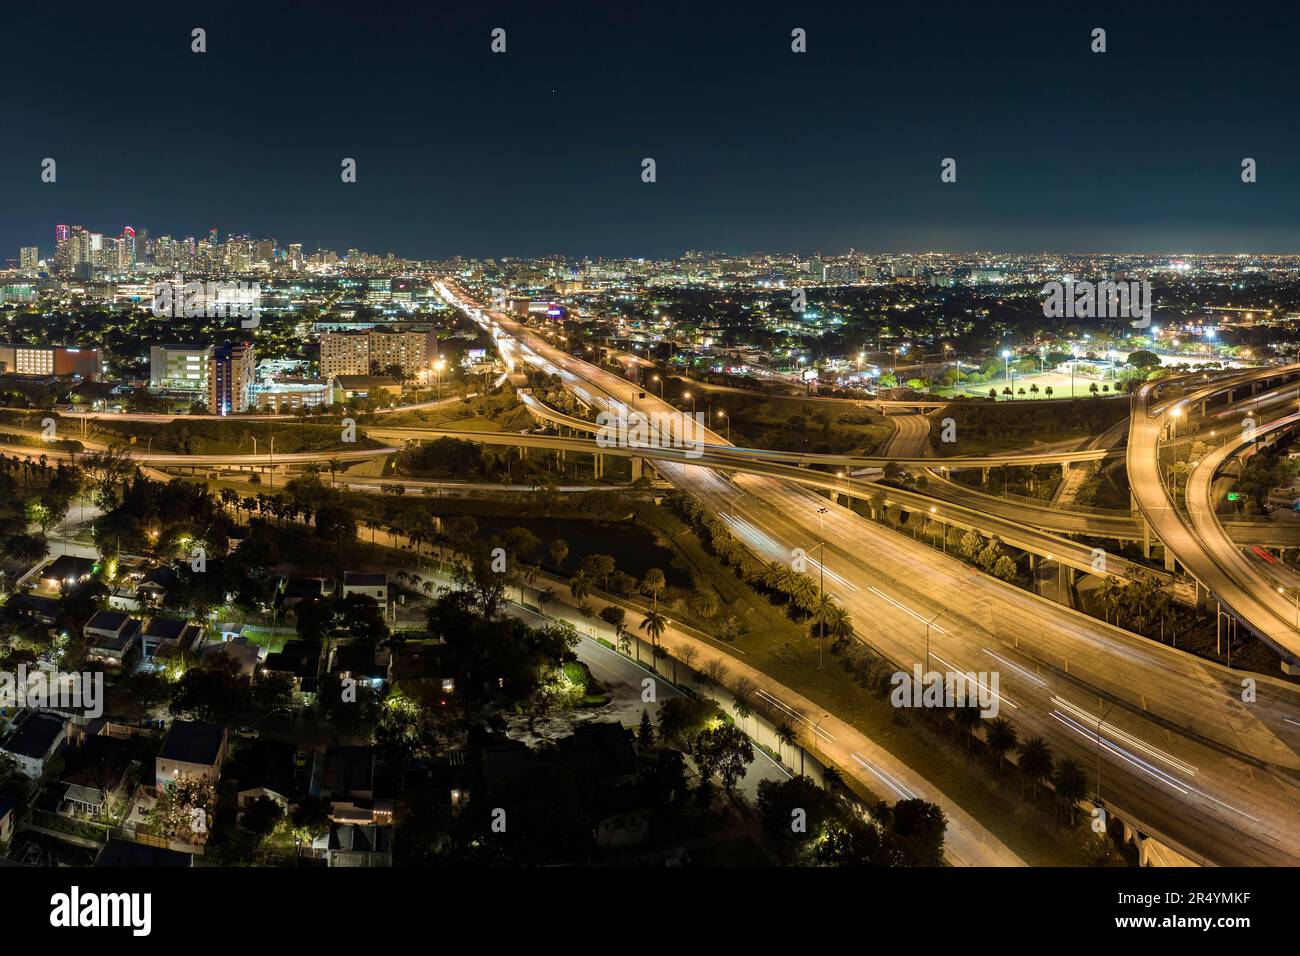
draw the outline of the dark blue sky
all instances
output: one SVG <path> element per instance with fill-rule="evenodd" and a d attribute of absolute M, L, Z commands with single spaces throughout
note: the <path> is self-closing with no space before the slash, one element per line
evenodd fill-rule
<path fill-rule="evenodd" d="M 424 257 L 503 255 L 673 255 L 685 250 L 1033 250 L 1300 251 L 1300 134 L 1295 120 L 1300 13 L 1283 5 L 1208 3 L 789 3 L 612 2 L 604 4 L 356 1 L 343 4 L 259 2 L 7 4 L 0 16 L 5 104 L 0 162 L 0 258 L 14 256 L 20 243 L 51 247 L 56 221 L 116 234 L 126 222 L 156 234 L 199 235 L 209 226 L 342 250 L 350 246 Z M 508 53 L 489 53 L 489 32 L 498 25 L 508 30 Z M 1242 185 L 1239 162 L 1248 155 L 1259 162 L 1259 182 Z M 46 155 L 58 161 L 58 183 L 39 182 L 40 162 Z M 790 29 L 808 29 L 809 53 L 790 53 Z M 209 53 L 190 53 L 190 29 L 207 28 Z M 339 182 L 341 158 L 358 159 L 358 183 Z M 1108 29 L 1108 53 L 1088 52 L 1094 26 Z M 957 158 L 958 183 L 940 184 L 939 162 Z M 656 158 L 658 183 L 640 182 L 640 162 Z"/>

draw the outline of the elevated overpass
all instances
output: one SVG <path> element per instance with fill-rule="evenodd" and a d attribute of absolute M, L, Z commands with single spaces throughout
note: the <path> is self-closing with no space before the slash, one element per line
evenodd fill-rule
<path fill-rule="evenodd" d="M 1283 670 L 1300 674 L 1300 631 L 1281 614 L 1281 596 L 1266 584 L 1261 592 L 1251 582 L 1255 574 L 1241 575 L 1242 557 L 1205 511 L 1209 485 L 1220 464 L 1242 446 L 1233 440 L 1207 455 L 1193 471 L 1198 486 L 1193 490 L 1189 479 L 1187 501 L 1197 503 L 1195 521 L 1184 521 L 1162 477 L 1160 458 L 1162 436 L 1171 435 L 1188 408 L 1197 407 L 1204 416 L 1212 399 L 1226 391 L 1230 402 L 1237 389 L 1249 389 L 1252 394 L 1271 380 L 1283 381 L 1300 376 L 1300 365 L 1255 370 L 1228 382 L 1209 383 L 1180 398 L 1154 405 L 1160 383 L 1146 383 L 1132 397 L 1132 417 L 1126 458 L 1133 498 L 1144 523 L 1144 535 L 1154 535 L 1165 547 L 1167 569 L 1179 562 L 1197 582 L 1198 599 L 1208 602 L 1210 596 L 1284 654 Z"/>
<path fill-rule="evenodd" d="M 894 661 L 920 661 L 927 622 L 941 609 L 946 614 L 930 640 L 941 667 L 987 669 L 986 655 L 996 655 L 1021 735 L 1042 734 L 1056 751 L 1093 768 L 1099 754 L 1106 765 L 1107 807 L 1137 821 L 1190 858 L 1216 863 L 1294 863 L 1300 856 L 1300 821 L 1294 813 L 1300 790 L 1279 766 L 1300 767 L 1300 729 L 1289 722 L 1298 699 L 1290 686 L 1262 676 L 1260 701 L 1247 709 L 1240 701 L 1240 675 L 1216 664 L 1132 635 L 977 573 L 930 548 L 854 514 L 788 480 L 735 471 L 725 480 L 716 469 L 665 461 L 658 465 L 669 481 L 695 495 L 708 510 L 722 517 L 751 551 L 764 560 L 782 560 L 795 545 L 816 554 L 823 513 L 827 588 L 865 625 L 871 641 Z M 482 309 L 441 282 L 439 291 L 482 323 L 518 357 L 529 349 L 568 385 L 648 411 L 665 408 L 657 399 L 640 401 L 630 382 L 552 350 L 518 322 Z M 1243 775 L 1243 763 L 1268 770 Z"/>

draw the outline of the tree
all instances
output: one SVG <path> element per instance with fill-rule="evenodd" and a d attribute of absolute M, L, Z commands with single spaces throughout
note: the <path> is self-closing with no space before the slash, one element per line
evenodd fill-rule
<path fill-rule="evenodd" d="M 337 601 L 335 605 L 339 625 L 353 637 L 373 643 L 380 641 L 388 636 L 389 629 L 383 615 L 383 611 L 375 599 L 367 595 L 352 593 Z"/>
<path fill-rule="evenodd" d="M 936 805 L 918 798 L 899 800 L 888 812 L 889 828 L 887 838 L 898 866 L 941 866 L 943 862 L 943 851 L 947 820 L 941 809 Z"/>
<path fill-rule="evenodd" d="M 297 603 L 294 608 L 295 624 L 298 635 L 307 641 L 321 642 L 334 627 L 337 617 L 333 600 L 322 596 L 312 596 Z"/>
<path fill-rule="evenodd" d="M 721 781 L 724 789 L 730 794 L 750 763 L 755 759 L 752 744 L 742 730 L 734 725 L 724 724 L 703 732 L 696 738 L 693 751 L 700 768 L 702 777 L 707 778 L 717 775 Z"/>
<path fill-rule="evenodd" d="M 645 748 L 649 748 L 653 746 L 655 738 L 652 722 L 647 709 L 643 708 L 637 735 L 637 741 L 640 746 Z"/>
<path fill-rule="evenodd" d="M 1033 736 L 1019 745 L 1018 769 L 1023 778 L 1034 788 L 1051 777 L 1054 769 L 1054 758 L 1050 748 L 1041 736 Z"/>
<path fill-rule="evenodd" d="M 652 609 L 645 617 L 639 627 L 651 637 L 653 646 L 657 648 L 660 639 L 666 630 L 668 620 L 656 610 Z"/>
<path fill-rule="evenodd" d="M 1128 365 L 1143 371 L 1149 371 L 1162 365 L 1161 360 L 1159 356 L 1148 350 L 1139 350 L 1130 353 L 1126 361 Z"/>
<path fill-rule="evenodd" d="M 1004 764 L 1007 753 L 1016 749 L 1018 738 L 1015 728 L 1006 718 L 999 717 L 992 720 L 987 727 L 985 741 L 986 745 L 995 758 L 1000 767 Z"/>
<path fill-rule="evenodd" d="M 718 602 L 716 592 L 709 586 L 699 588 L 695 597 L 695 609 L 703 619 L 709 620 L 714 617 L 718 610 Z"/>
<path fill-rule="evenodd" d="M 114 445 L 103 451 L 95 452 L 81 457 L 79 465 L 94 489 L 95 503 L 105 511 L 110 511 L 117 506 L 121 488 L 136 470 L 136 466 L 127 447 L 122 445 Z"/>
<path fill-rule="evenodd" d="M 615 559 L 611 556 L 603 554 L 593 554 L 583 560 L 580 566 L 581 571 L 593 581 L 600 580 L 605 591 L 609 592 L 609 577 L 616 569 Z"/>
<path fill-rule="evenodd" d="M 664 573 L 661 569 L 651 568 L 646 573 L 642 580 L 640 588 L 642 592 L 652 596 L 654 602 L 653 606 L 657 610 L 659 593 L 666 587 L 666 581 Z"/>
<path fill-rule="evenodd" d="M 1002 580 L 1008 582 L 1014 582 L 1018 575 L 1018 570 L 1016 562 L 1006 554 L 998 557 L 993 566 L 992 571 L 993 575 Z"/>
<path fill-rule="evenodd" d="M 182 774 L 167 785 L 148 814 L 149 825 L 161 836 L 189 841 L 206 834 L 209 814 L 216 806 L 216 793 L 212 782 L 203 776 Z"/>
<path fill-rule="evenodd" d="M 569 553 L 569 548 L 566 542 L 560 538 L 556 538 L 551 541 L 549 548 L 549 553 L 555 566 L 558 568 L 562 566 Z"/>
<path fill-rule="evenodd" d="M 569 589 L 573 598 L 578 601 L 582 601 L 590 592 L 590 581 L 585 572 L 580 571 L 571 578 L 568 583 Z"/>
<path fill-rule="evenodd" d="M 626 612 L 624 608 L 614 605 L 608 605 L 599 612 L 600 619 L 611 625 L 615 630 L 617 634 L 623 631 L 626 620 Z"/>
<path fill-rule="evenodd" d="M 1060 808 L 1067 811 L 1071 824 L 1074 824 L 1078 801 L 1083 799 L 1087 792 L 1087 776 L 1081 764 L 1069 757 L 1065 757 L 1058 763 L 1052 779 L 1056 799 Z"/>

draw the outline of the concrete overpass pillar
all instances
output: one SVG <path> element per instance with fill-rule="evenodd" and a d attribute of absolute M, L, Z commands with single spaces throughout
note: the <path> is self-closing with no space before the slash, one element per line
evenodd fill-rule
<path fill-rule="evenodd" d="M 1210 591 L 1203 586 L 1199 580 L 1195 580 L 1195 594 L 1196 606 L 1198 610 L 1207 611 L 1209 602 Z"/>
<path fill-rule="evenodd" d="M 1143 536 L 1142 546 L 1144 559 L 1151 559 L 1151 531 L 1150 526 L 1145 517 L 1138 517 L 1142 526 Z"/>
<path fill-rule="evenodd" d="M 989 473 L 989 468 L 985 467 L 981 468 L 982 480 L 982 486 L 987 488 Z"/>
<path fill-rule="evenodd" d="M 634 457 L 630 459 L 631 469 L 631 480 L 635 481 L 643 477 L 643 459 L 639 457 Z"/>
<path fill-rule="evenodd" d="M 1070 465 L 1068 461 L 1063 461 L 1061 464 L 1061 476 L 1063 482 L 1068 480 Z"/>
<path fill-rule="evenodd" d="M 1175 560 L 1171 550 L 1166 544 L 1162 547 L 1164 559 L 1164 567 L 1166 571 L 1172 573 L 1176 570 L 1175 565 Z"/>

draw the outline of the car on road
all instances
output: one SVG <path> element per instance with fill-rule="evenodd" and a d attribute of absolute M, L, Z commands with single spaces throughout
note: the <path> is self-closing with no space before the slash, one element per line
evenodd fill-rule
<path fill-rule="evenodd" d="M 237 730 L 236 734 L 239 738 L 246 739 L 257 739 L 261 733 L 255 728 L 247 726 L 242 726 Z"/>

